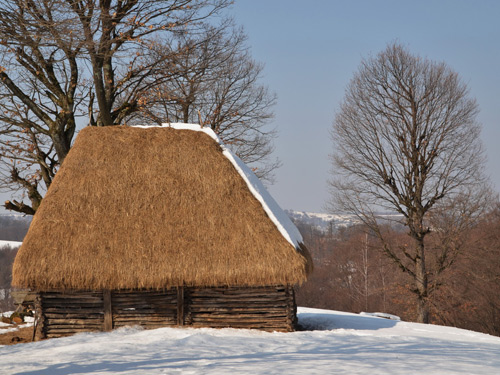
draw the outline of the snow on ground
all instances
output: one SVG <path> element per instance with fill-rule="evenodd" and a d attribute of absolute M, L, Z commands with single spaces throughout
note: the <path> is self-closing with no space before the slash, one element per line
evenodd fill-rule
<path fill-rule="evenodd" d="M 12 241 L 10 241 L 0 240 L 0 249 L 4 247 L 4 246 L 8 246 L 11 248 L 17 248 L 21 246 L 22 242 Z"/>
<path fill-rule="evenodd" d="M 85 333 L 70 337 L 17 345 L 0 347 L 0 373 L 5 374 L 153 374 L 319 374 L 500 374 L 500 338 L 455 328 L 404 322 L 371 316 L 305 308 L 299 308 L 299 322 L 306 328 L 315 330 L 290 333 L 269 333 L 257 331 L 229 329 L 191 329 L 164 328 L 148 331 L 137 328 L 126 328 L 107 333 Z"/>
<path fill-rule="evenodd" d="M 28 317 L 28 316 L 24 318 L 25 323 L 21 326 L 19 326 L 15 324 L 11 324 L 0 321 L 0 334 L 17 331 L 20 328 L 28 327 L 32 327 L 34 323 L 34 318 L 32 317 Z M 6 312 L 2 312 L 0 313 L 0 317 L 10 317 L 14 311 L 10 311 Z M 1 364 L 1 359 L 0 362 Z"/>

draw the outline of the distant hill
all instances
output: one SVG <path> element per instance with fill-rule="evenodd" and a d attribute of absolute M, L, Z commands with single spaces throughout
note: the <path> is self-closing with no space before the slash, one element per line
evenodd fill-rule
<path fill-rule="evenodd" d="M 354 215 L 343 215 L 318 213 L 290 210 L 284 210 L 295 224 L 301 224 L 309 225 L 320 231 L 325 232 L 338 229 L 343 227 L 347 227 L 361 223 Z"/>
<path fill-rule="evenodd" d="M 304 224 L 309 225 L 322 232 L 332 231 L 358 224 L 361 224 L 361 221 L 353 215 L 328 214 L 322 213 L 317 213 L 302 211 L 298 211 L 287 209 L 285 211 L 292 221 L 297 225 Z M 402 219 L 402 215 L 396 214 L 381 214 L 377 216 L 382 220 L 389 222 L 390 219 L 392 225 L 395 225 L 395 221 L 399 221 Z"/>
<path fill-rule="evenodd" d="M 31 222 L 32 216 L 23 215 L 19 214 L 5 213 L 0 213 L 0 240 L 9 241 L 22 241 L 28 229 Z"/>

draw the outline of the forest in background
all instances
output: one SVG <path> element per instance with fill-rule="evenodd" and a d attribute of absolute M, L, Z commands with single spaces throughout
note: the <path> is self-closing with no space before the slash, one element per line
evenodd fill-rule
<path fill-rule="evenodd" d="M 322 231 L 310 225 L 297 221 L 297 225 L 314 260 L 315 268 L 307 282 L 297 288 L 297 302 L 300 306 L 321 308 L 351 312 L 384 312 L 400 316 L 405 321 L 415 321 L 415 295 L 407 288 L 411 281 L 381 251 L 376 239 L 361 225 L 355 225 L 332 231 Z M 441 275 L 431 299 L 431 323 L 458 327 L 500 336 L 500 232 L 500 204 L 497 204 L 471 231 L 461 234 L 464 245 L 454 264 Z M 6 246 L 0 249 L 0 311 L 12 310 L 14 306 L 10 295 L 11 271 L 17 249 Z M 22 241 L 30 221 L 0 217 L 0 240 Z M 407 241 L 405 229 L 399 228 L 392 231 L 391 239 L 395 244 Z M 428 243 L 432 247 L 432 235 Z"/>
<path fill-rule="evenodd" d="M 15 241 L 22 242 L 31 222 L 32 216 L 26 216 L 25 217 L 19 216 L 0 216 L 0 240 L 7 241 Z"/>
<path fill-rule="evenodd" d="M 410 291 L 411 281 L 391 260 L 380 251 L 380 245 L 365 227 L 360 225 L 342 228 L 334 232 L 320 231 L 308 225 L 296 223 L 304 237 L 305 243 L 314 258 L 315 269 L 308 281 L 297 289 L 297 305 L 352 312 L 384 312 L 399 316 L 406 321 L 416 321 L 416 312 L 414 308 L 416 295 Z M 431 312 L 431 323 L 462 328 L 500 336 L 500 232 L 500 205 L 498 205 L 484 216 L 476 226 L 469 231 L 460 234 L 461 250 L 452 266 L 439 275 L 430 298 Z M 391 232 L 391 241 L 398 246 L 408 241 L 408 236 L 404 229 L 396 229 Z M 437 236 L 429 236 L 427 246 L 431 249 Z"/>

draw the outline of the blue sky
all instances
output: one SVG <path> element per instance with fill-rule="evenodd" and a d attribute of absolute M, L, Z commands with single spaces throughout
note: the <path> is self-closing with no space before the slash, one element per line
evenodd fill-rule
<path fill-rule="evenodd" d="M 334 115 L 343 97 L 345 88 L 363 57 L 376 54 L 385 48 L 387 44 L 396 40 L 405 45 L 415 54 L 437 61 L 444 61 L 458 73 L 470 89 L 470 94 L 477 99 L 481 110 L 478 119 L 483 125 L 482 137 L 488 156 L 487 171 L 498 192 L 500 188 L 500 0 L 421 0 L 417 1 L 363 0 L 237 0 L 228 13 L 233 16 L 238 24 L 244 27 L 249 37 L 248 43 L 256 60 L 265 64 L 262 82 L 278 95 L 278 102 L 275 108 L 275 118 L 270 125 L 278 130 L 275 155 L 280 158 L 283 164 L 276 174 L 277 182 L 268 189 L 283 208 L 321 212 L 328 197 L 327 182 L 330 168 L 329 155 L 333 149 L 329 134 Z M 2 201 L 9 198 L 10 194 L 0 194 Z"/>
<path fill-rule="evenodd" d="M 459 74 L 470 90 L 470 95 L 476 98 L 481 110 L 478 120 L 483 124 L 482 138 L 488 155 L 487 172 L 500 192 L 500 21 L 500 1 L 477 0 L 393 1 L 386 0 L 358 1 L 312 0 L 308 1 L 286 0 L 237 0 L 230 11 L 238 24 L 243 26 L 249 37 L 248 43 L 255 59 L 265 64 L 262 82 L 278 95 L 278 103 L 275 108 L 275 118 L 272 123 L 279 132 L 275 153 L 284 165 L 276 172 L 277 182 L 268 189 L 282 207 L 286 208 L 319 212 L 328 198 L 327 183 L 330 168 L 329 155 L 333 149 L 329 134 L 334 115 L 343 97 L 345 88 L 363 57 L 376 54 L 385 48 L 388 43 L 396 40 L 408 47 L 412 53 L 437 61 L 444 61 Z"/>

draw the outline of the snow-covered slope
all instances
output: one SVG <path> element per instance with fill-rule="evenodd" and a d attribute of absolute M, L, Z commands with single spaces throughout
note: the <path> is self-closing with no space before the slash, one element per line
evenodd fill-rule
<path fill-rule="evenodd" d="M 135 328 L 120 329 L 109 333 L 87 333 L 69 337 L 13 346 L 0 347 L 0 373 L 5 374 L 154 374 L 288 374 L 491 374 L 500 374 L 500 338 L 455 328 L 403 322 L 370 316 L 315 309 L 299 308 L 299 322 L 306 328 L 314 330 L 290 333 L 268 333 L 256 331 L 229 329 L 187 329 L 165 328 L 146 331 Z"/>
<path fill-rule="evenodd" d="M 333 231 L 338 230 L 339 228 L 343 228 L 362 223 L 359 219 L 353 215 L 349 215 L 317 213 L 302 211 L 289 210 L 285 210 L 286 213 L 294 223 L 298 224 L 302 223 L 313 227 L 322 232 Z M 378 221 L 395 226 L 401 225 L 402 215 L 396 214 L 386 214 L 382 213 L 377 215 L 377 221 Z"/>
<path fill-rule="evenodd" d="M 321 231 L 325 232 L 330 230 L 334 230 L 338 229 L 342 227 L 346 227 L 361 223 L 358 219 L 352 215 L 342 215 L 319 213 L 315 213 L 303 211 L 285 210 L 285 211 L 291 219 L 293 221 L 297 224 L 302 223 L 309 225 Z"/>
<path fill-rule="evenodd" d="M 11 248 L 17 248 L 21 246 L 22 242 L 14 241 L 8 241 L 0 240 L 0 250 L 4 247 L 8 246 Z"/>

